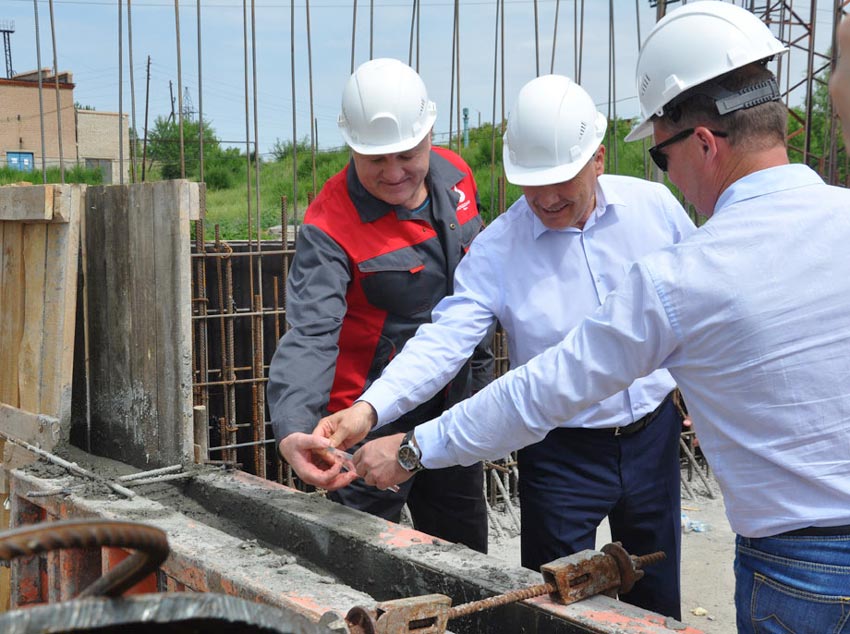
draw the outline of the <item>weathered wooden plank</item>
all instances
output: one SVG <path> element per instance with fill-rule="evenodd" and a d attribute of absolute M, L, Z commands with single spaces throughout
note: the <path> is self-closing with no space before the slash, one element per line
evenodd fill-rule
<path fill-rule="evenodd" d="M 155 454 L 154 459 L 158 459 L 159 450 L 153 452 L 151 448 L 158 448 L 162 428 L 168 426 L 170 422 L 160 420 L 161 412 L 157 391 L 159 380 L 159 357 L 161 353 L 158 339 L 160 335 L 156 328 L 156 312 L 162 309 L 156 305 L 155 261 L 163 238 L 156 233 L 154 218 L 154 191 L 158 189 L 159 185 L 130 185 L 128 189 L 128 232 L 129 236 L 128 251 L 133 254 L 129 264 L 128 290 L 131 312 L 134 318 L 130 364 L 130 373 L 133 390 L 129 396 L 131 416 L 146 448 L 145 455 Z"/>
<path fill-rule="evenodd" d="M 87 194 L 87 274 L 86 278 L 89 297 L 89 338 L 92 372 L 90 412 L 92 433 L 92 451 L 126 460 L 126 453 L 137 454 L 143 447 L 142 439 L 135 436 L 129 405 L 132 394 L 129 373 L 130 342 L 132 335 L 132 316 L 127 298 L 127 285 L 129 281 L 129 264 L 127 220 L 127 186 L 89 188 Z"/>
<path fill-rule="evenodd" d="M 32 186 L 7 186 L 0 188 L 0 220 L 5 221 L 49 222 L 53 220 L 54 202 L 53 185 L 34 185 Z"/>
<path fill-rule="evenodd" d="M 0 403 L 0 431 L 14 438 L 39 447 L 50 452 L 59 442 L 61 430 L 60 421 L 54 417 L 29 411 Z"/>
<path fill-rule="evenodd" d="M 107 395 L 109 389 L 110 355 L 108 338 L 100 336 L 110 320 L 106 299 L 107 259 L 105 252 L 105 224 L 102 218 L 102 210 L 106 204 L 106 187 L 89 187 L 86 193 L 86 202 L 83 218 L 85 244 L 83 249 L 82 272 L 84 286 L 82 291 L 87 309 L 85 317 L 86 322 L 83 326 L 83 338 L 88 340 L 88 352 L 89 356 L 88 371 L 89 425 L 95 428 L 94 417 L 97 413 L 94 401 L 95 395 Z M 92 432 L 90 451 L 96 451 L 94 434 Z"/>
<path fill-rule="evenodd" d="M 44 320 L 44 336 L 41 360 L 41 400 L 38 411 L 59 418 L 66 436 L 70 427 L 71 391 L 73 375 L 73 354 L 75 330 L 79 251 L 80 245 L 80 220 L 85 197 L 85 186 L 65 185 L 56 187 L 56 208 L 54 216 L 62 216 L 68 220 L 65 224 L 52 223 L 46 226 L 47 235 L 45 277 Z"/>
<path fill-rule="evenodd" d="M 154 213 L 156 233 L 162 237 L 161 245 L 169 250 L 156 260 L 156 280 L 157 330 L 165 339 L 160 357 L 161 383 L 158 390 L 161 420 L 167 424 L 160 428 L 169 435 L 162 440 L 179 452 L 174 459 L 192 461 L 193 452 L 193 422 L 191 392 L 191 272 L 190 209 L 193 203 L 193 191 L 197 194 L 197 184 L 180 181 L 171 181 L 156 191 Z M 199 199 L 195 194 L 194 199 L 196 206 Z"/>
<path fill-rule="evenodd" d="M 181 181 L 148 184 L 89 188 L 85 214 L 86 236 L 86 279 L 88 310 L 92 450 L 141 467 L 151 467 L 192 459 L 191 347 L 190 206 L 199 200 L 197 185 Z"/>
<path fill-rule="evenodd" d="M 3 254 L 3 282 L 0 292 L 2 311 L 0 315 L 0 401 L 17 407 L 20 403 L 18 389 L 18 368 L 21 337 L 23 332 L 24 304 L 23 282 L 23 229 L 20 223 L 6 222 L 4 229 Z"/>
<path fill-rule="evenodd" d="M 22 224 L 22 272 L 20 290 L 23 296 L 23 327 L 20 340 L 17 371 L 18 381 L 19 407 L 27 411 L 40 412 L 43 363 L 46 309 L 45 268 L 49 256 L 46 250 L 47 244 L 47 224 Z"/>

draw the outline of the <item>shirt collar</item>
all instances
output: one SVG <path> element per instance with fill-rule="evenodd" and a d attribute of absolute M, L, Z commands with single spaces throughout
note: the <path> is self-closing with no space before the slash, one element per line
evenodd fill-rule
<path fill-rule="evenodd" d="M 533 236 L 535 240 L 548 231 L 559 232 L 578 232 L 585 230 L 594 225 L 611 207 L 618 206 L 625 206 L 625 201 L 618 193 L 615 188 L 607 187 L 605 181 L 604 174 L 597 179 L 596 192 L 596 205 L 584 226 L 583 230 L 574 227 L 570 227 L 563 229 L 549 229 L 542 222 L 531 210 L 533 227 L 532 225 Z"/>
<path fill-rule="evenodd" d="M 754 172 L 743 177 L 736 181 L 723 192 L 716 203 L 713 215 L 717 215 L 733 205 L 756 197 L 801 187 L 824 183 L 823 179 L 811 168 L 802 164 L 789 164 L 774 167 Z"/>
<path fill-rule="evenodd" d="M 363 222 L 373 222 L 394 210 L 395 207 L 377 198 L 368 192 L 358 178 L 353 159 L 350 159 L 346 179 L 349 195 L 360 217 Z M 429 171 L 425 180 L 429 192 L 433 191 L 435 183 L 443 183 L 448 190 L 462 180 L 464 174 L 447 160 L 432 150 L 430 154 L 429 165 Z"/>

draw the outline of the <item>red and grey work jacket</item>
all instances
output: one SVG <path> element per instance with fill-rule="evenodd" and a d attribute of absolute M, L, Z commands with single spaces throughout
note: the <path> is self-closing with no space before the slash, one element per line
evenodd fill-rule
<path fill-rule="evenodd" d="M 478 213 L 477 191 L 470 169 L 460 157 L 446 149 L 432 148 L 427 184 L 430 200 L 427 217 L 402 209 L 396 209 L 370 195 L 358 181 L 353 163 L 327 181 L 317 198 L 307 210 L 287 283 L 286 311 L 289 329 L 279 343 L 269 370 L 268 401 L 277 440 L 295 431 L 310 432 L 323 415 L 350 406 L 382 371 L 421 324 L 429 322 L 432 309 L 444 296 L 452 293 L 454 269 L 484 225 Z M 404 426 L 409 427 L 438 414 L 492 379 L 492 358 L 487 341 L 441 393 L 406 416 Z"/>

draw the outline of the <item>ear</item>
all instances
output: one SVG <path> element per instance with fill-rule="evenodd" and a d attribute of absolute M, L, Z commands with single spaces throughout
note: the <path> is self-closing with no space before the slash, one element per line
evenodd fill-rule
<path fill-rule="evenodd" d="M 712 133 L 710 129 L 704 126 L 699 126 L 695 128 L 694 135 L 701 147 L 703 153 L 706 159 L 713 159 L 718 154 L 718 148 L 717 137 Z"/>

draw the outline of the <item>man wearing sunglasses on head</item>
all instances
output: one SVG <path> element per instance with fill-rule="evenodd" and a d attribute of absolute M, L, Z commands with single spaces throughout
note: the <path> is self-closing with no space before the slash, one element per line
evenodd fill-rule
<path fill-rule="evenodd" d="M 415 428 L 414 435 L 425 469 L 471 463 L 538 440 L 561 421 L 660 367 L 668 369 L 682 391 L 702 447 L 721 486 L 731 528 L 737 533 L 735 571 L 738 633 L 791 632 L 798 634 L 850 634 L 847 597 L 850 593 L 850 239 L 850 190 L 829 186 L 807 165 L 789 163 L 785 143 L 786 111 L 767 61 L 787 49 L 756 16 L 730 2 L 692 2 L 671 12 L 654 27 L 640 51 L 636 80 L 643 118 L 628 140 L 654 135 L 656 159 L 687 198 L 710 220 L 687 239 L 639 260 L 599 310 L 554 346 L 438 417 Z M 368 443 L 354 459 L 359 475 L 380 487 L 406 480 L 410 474 L 393 461 L 365 460 Z M 355 439 L 345 429 L 323 429 L 331 443 Z M 380 441 L 387 453 L 399 441 L 388 437 Z"/>

